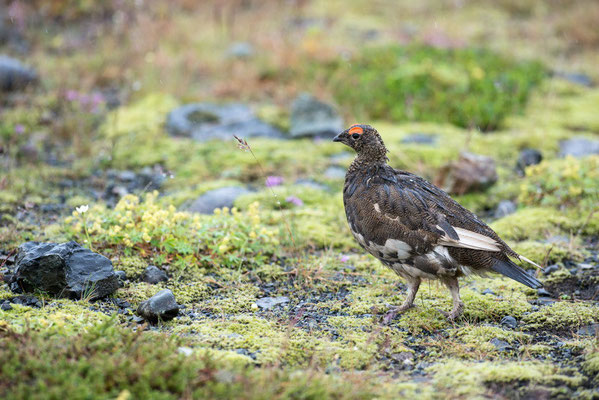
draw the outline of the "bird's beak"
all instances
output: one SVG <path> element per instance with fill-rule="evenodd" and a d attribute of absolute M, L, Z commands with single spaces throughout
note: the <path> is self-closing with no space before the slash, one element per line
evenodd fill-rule
<path fill-rule="evenodd" d="M 345 134 L 345 130 L 344 132 L 342 132 L 335 136 L 333 139 L 334 142 L 341 142 L 344 140 L 342 139 L 344 134 Z"/>

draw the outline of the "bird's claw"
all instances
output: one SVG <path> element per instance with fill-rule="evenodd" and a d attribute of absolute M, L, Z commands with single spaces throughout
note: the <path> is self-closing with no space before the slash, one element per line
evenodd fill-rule
<path fill-rule="evenodd" d="M 404 312 L 409 309 L 413 307 L 413 305 L 407 305 L 403 305 L 398 307 L 391 307 L 390 311 L 383 316 L 383 324 L 386 325 L 390 324 L 393 319 L 399 314 Z"/>

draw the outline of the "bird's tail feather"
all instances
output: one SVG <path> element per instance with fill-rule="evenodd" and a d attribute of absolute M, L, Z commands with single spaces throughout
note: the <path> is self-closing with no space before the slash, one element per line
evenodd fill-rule
<path fill-rule="evenodd" d="M 491 269 L 514 280 L 531 288 L 535 289 L 540 288 L 544 285 L 534 277 L 530 275 L 523 269 L 508 259 L 501 260 L 497 259 Z"/>

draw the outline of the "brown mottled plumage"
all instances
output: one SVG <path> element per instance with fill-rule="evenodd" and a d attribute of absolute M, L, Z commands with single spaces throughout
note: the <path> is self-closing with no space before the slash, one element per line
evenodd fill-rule
<path fill-rule="evenodd" d="M 489 227 L 471 212 L 460 205 L 445 192 L 423 179 L 409 172 L 395 170 L 387 164 L 387 150 L 378 132 L 370 125 L 353 125 L 335 137 L 333 141 L 342 142 L 355 150 L 358 154 L 346 173 L 343 197 L 347 219 L 353 235 L 361 246 L 407 281 L 408 293 L 405 302 L 394 311 L 393 315 L 411 307 L 422 279 L 439 279 L 449 287 L 453 300 L 453 309 L 447 316 L 453 320 L 463 312 L 463 304 L 459 295 L 458 277 L 471 273 L 483 274 L 489 271 L 498 272 L 532 288 L 542 287 L 539 281 L 511 261 L 509 257 L 534 263 L 516 253 Z"/>

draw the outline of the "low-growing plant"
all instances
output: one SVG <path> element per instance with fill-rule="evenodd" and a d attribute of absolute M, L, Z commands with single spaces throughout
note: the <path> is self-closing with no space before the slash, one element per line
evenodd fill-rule
<path fill-rule="evenodd" d="M 496 129 L 502 126 L 503 119 L 508 115 L 515 112 L 525 104 L 530 90 L 542 80 L 546 73 L 542 65 L 537 62 L 518 62 L 486 50 L 468 49 L 443 49 L 426 46 L 388 46 L 367 49 L 348 60 L 337 60 L 328 64 L 328 77 L 336 100 L 351 111 L 353 115 L 377 119 L 390 119 L 396 121 L 414 120 L 421 121 L 449 122 L 462 127 L 475 127 L 485 131 Z"/>
<path fill-rule="evenodd" d="M 261 222 L 259 203 L 254 202 L 243 212 L 233 209 L 224 208 L 215 210 L 214 215 L 202 215 L 179 211 L 172 205 L 163 205 L 157 201 L 158 192 L 147 193 L 143 198 L 133 195 L 126 195 L 118 202 L 114 209 L 108 209 L 102 205 L 94 205 L 86 213 L 84 218 L 80 212 L 75 210 L 72 216 L 65 219 L 67 234 L 76 241 L 90 237 L 90 246 L 103 249 L 114 248 L 121 250 L 127 255 L 138 253 L 144 258 L 160 254 L 163 262 L 182 270 L 191 265 L 211 266 L 221 264 L 237 267 L 248 260 L 259 264 L 275 253 L 279 245 L 278 230 L 268 227 Z"/>
<path fill-rule="evenodd" d="M 536 205 L 562 207 L 584 206 L 586 208 L 597 205 L 599 198 L 599 157 L 595 156 L 579 159 L 570 156 L 564 159 L 545 161 L 533 166 L 528 167 L 526 171 L 526 178 L 522 183 L 520 188 L 519 201 L 528 205 Z"/>

